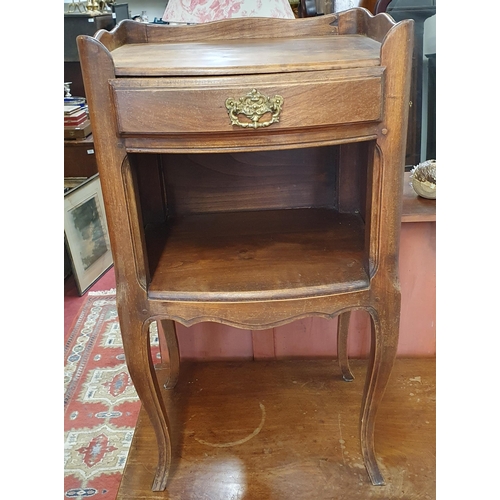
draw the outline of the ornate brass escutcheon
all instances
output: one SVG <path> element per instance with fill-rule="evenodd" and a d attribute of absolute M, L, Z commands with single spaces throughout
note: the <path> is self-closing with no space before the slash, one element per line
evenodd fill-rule
<path fill-rule="evenodd" d="M 226 99 L 225 104 L 231 121 L 231 125 L 235 125 L 246 128 L 257 128 L 269 126 L 273 123 L 279 122 L 279 117 L 284 101 L 282 96 L 276 95 L 273 97 L 268 97 L 254 89 L 245 96 L 238 99 L 230 97 Z M 264 114 L 271 114 L 270 120 L 259 121 Z M 240 122 L 238 115 L 245 115 L 250 121 Z"/>

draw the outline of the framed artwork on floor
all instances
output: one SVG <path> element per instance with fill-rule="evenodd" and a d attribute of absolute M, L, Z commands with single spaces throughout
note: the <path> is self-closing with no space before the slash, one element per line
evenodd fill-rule
<path fill-rule="evenodd" d="M 73 272 L 79 294 L 83 295 L 113 264 L 108 231 L 100 183 L 99 174 L 96 174 L 64 194 L 64 223 L 65 241 L 70 258 Z"/>

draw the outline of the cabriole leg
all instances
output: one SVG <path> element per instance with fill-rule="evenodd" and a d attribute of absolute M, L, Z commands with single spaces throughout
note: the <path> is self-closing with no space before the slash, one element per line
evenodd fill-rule
<path fill-rule="evenodd" d="M 338 350 L 338 361 L 342 374 L 343 379 L 349 382 L 354 380 L 354 377 L 350 369 L 349 365 L 347 348 L 348 334 L 351 312 L 347 311 L 338 315 L 338 321 L 337 344 Z"/>
<path fill-rule="evenodd" d="M 385 485 L 385 481 L 380 471 L 376 458 L 374 448 L 374 429 L 376 415 L 390 376 L 396 355 L 399 332 L 399 321 L 400 297 L 398 293 L 389 306 L 370 311 L 372 322 L 372 336 L 370 356 L 361 408 L 360 431 L 362 453 L 367 471 L 373 485 Z"/>
<path fill-rule="evenodd" d="M 119 311 L 120 325 L 122 333 L 124 350 L 128 368 L 130 375 L 142 404 L 148 415 L 154 429 L 158 446 L 158 464 L 152 487 L 152 491 L 163 491 L 166 487 L 171 459 L 171 444 L 168 418 L 154 367 L 150 348 L 149 321 L 144 322 L 140 319 L 132 316 L 124 306 Z"/>
<path fill-rule="evenodd" d="M 174 321 L 168 320 L 161 320 L 161 325 L 164 335 L 168 351 L 169 359 L 169 376 L 164 385 L 165 389 L 170 389 L 174 388 L 178 380 L 180 363 L 180 357 L 178 341 L 175 324 Z"/>

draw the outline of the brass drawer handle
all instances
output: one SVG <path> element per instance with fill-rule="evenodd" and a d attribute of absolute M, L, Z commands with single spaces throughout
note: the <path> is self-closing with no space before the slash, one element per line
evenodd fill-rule
<path fill-rule="evenodd" d="M 279 122 L 279 117 L 284 101 L 282 96 L 276 95 L 271 98 L 264 95 L 254 89 L 245 96 L 238 99 L 230 97 L 226 99 L 225 104 L 231 121 L 231 125 L 237 125 L 244 128 L 256 128 L 269 126 L 273 123 Z M 240 114 L 244 115 L 251 121 L 247 122 L 240 122 L 238 118 Z M 262 116 L 271 113 L 271 118 L 266 121 L 259 121 Z"/>

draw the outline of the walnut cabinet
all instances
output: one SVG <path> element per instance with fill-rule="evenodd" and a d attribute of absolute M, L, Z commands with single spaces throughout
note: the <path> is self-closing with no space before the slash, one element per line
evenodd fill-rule
<path fill-rule="evenodd" d="M 339 362 L 344 379 L 351 380 L 345 343 L 351 310 L 366 309 L 372 318 L 372 347 L 360 418 L 361 446 L 366 468 L 373 485 L 385 484 L 373 449 L 375 416 L 389 378 L 397 348 L 400 308 L 398 253 L 414 21 L 395 22 L 386 14 L 373 15 L 358 7 L 338 14 L 293 20 L 245 18 L 188 26 L 149 25 L 126 20 L 113 29 L 77 39 L 110 235 L 117 282 L 117 306 L 128 368 L 139 396 L 156 432 L 159 456 L 151 489 L 166 489 L 172 450 L 169 421 L 149 350 L 149 324 L 160 321 L 169 347 L 170 377 L 166 388 L 175 386 L 180 361 L 175 325 L 211 321 L 253 330 L 266 329 L 309 316 L 339 317 Z"/>

